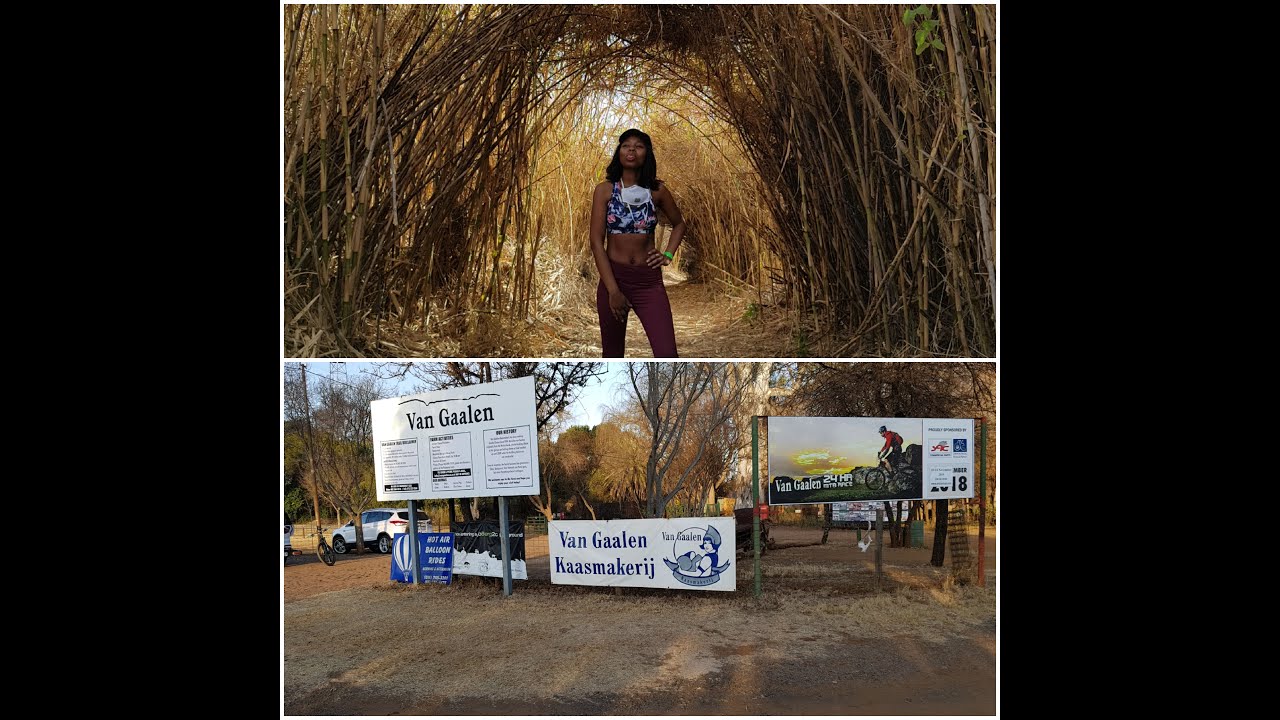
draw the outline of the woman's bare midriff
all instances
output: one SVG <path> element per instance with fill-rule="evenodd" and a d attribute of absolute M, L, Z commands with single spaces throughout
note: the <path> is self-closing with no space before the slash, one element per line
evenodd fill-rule
<path fill-rule="evenodd" d="M 640 265 L 645 264 L 649 251 L 655 248 L 654 236 L 650 234 L 607 234 L 606 251 L 610 260 L 618 264 L 633 265 Z"/>

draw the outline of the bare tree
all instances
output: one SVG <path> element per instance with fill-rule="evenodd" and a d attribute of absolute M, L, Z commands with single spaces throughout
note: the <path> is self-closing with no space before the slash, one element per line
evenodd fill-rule
<path fill-rule="evenodd" d="M 689 428 L 686 432 L 693 437 L 705 437 L 708 443 L 699 455 L 699 447 L 693 443 L 684 443 L 680 450 L 675 466 L 689 468 L 686 486 L 677 497 L 685 507 L 701 512 L 707 500 L 717 488 L 727 484 L 734 461 L 743 448 L 740 428 L 747 427 L 746 422 L 749 418 L 735 418 L 733 422 L 725 422 L 713 427 L 707 425 L 716 418 L 709 410 L 710 398 L 704 394 L 688 417 Z"/>
<path fill-rule="evenodd" d="M 739 444 L 733 476 L 734 481 L 730 489 L 738 500 L 741 507 L 748 507 L 753 495 L 751 485 L 753 479 L 750 428 L 754 416 L 761 416 L 766 418 L 761 424 L 761 433 L 767 433 L 767 418 L 774 410 L 779 408 L 792 391 L 795 363 L 766 362 L 760 364 L 753 383 L 744 390 L 744 396 L 737 421 L 742 430 L 739 434 Z M 767 445 L 762 443 L 760 447 L 760 466 L 762 470 L 767 467 Z M 763 490 L 758 496 L 764 500 Z"/>
<path fill-rule="evenodd" d="M 629 363 L 628 371 L 634 395 L 646 420 L 650 443 L 645 465 L 645 517 L 660 517 L 665 513 L 667 504 L 685 488 L 704 453 L 713 448 L 713 433 L 722 426 L 733 422 L 744 396 L 744 391 L 754 383 L 760 368 L 756 363 Z M 685 460 L 677 468 L 676 463 L 686 442 L 692 447 L 692 457 L 685 455 Z M 696 409 L 699 415 L 698 431 L 691 432 L 690 414 Z"/>
<path fill-rule="evenodd" d="M 553 500 L 555 489 L 559 484 L 564 470 L 557 461 L 555 444 L 549 439 L 545 437 L 539 437 L 539 464 L 541 495 L 527 496 L 534 508 L 548 520 L 552 520 L 553 510 Z"/>
<path fill-rule="evenodd" d="M 317 405 L 313 412 L 314 455 L 316 464 L 314 480 L 321 497 L 339 509 L 350 514 L 355 524 L 357 552 L 365 552 L 361 513 L 376 501 L 370 403 L 382 397 L 382 389 L 376 378 L 368 375 L 352 376 L 346 373 L 340 364 L 330 363 L 329 376 L 315 376 Z"/>

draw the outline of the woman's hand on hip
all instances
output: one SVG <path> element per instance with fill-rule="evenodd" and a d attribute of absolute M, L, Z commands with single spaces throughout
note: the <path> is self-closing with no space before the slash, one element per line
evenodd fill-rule
<path fill-rule="evenodd" d="M 654 249 L 650 249 L 646 261 L 647 266 L 651 268 L 658 268 L 670 264 L 671 260 L 662 253 Z"/>

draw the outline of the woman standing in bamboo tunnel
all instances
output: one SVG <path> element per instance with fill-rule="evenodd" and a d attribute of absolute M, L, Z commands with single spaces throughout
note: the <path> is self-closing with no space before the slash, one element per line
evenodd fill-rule
<path fill-rule="evenodd" d="M 677 354 L 671 308 L 663 282 L 661 268 L 671 263 L 685 233 L 686 225 L 673 197 L 664 183 L 657 179 L 656 161 L 649 135 L 633 127 L 622 134 L 606 172 L 607 180 L 597 185 L 594 191 L 590 230 L 591 249 L 601 278 L 597 290 L 597 308 L 601 326 L 602 356 L 606 358 L 623 358 L 629 309 L 634 309 L 643 326 L 655 358 L 676 358 Z M 673 226 L 667 246 L 660 251 L 654 242 L 658 208 L 662 211 Z"/>

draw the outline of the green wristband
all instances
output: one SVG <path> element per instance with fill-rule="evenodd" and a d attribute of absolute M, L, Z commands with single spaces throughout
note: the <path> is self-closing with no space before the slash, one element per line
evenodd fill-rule
<path fill-rule="evenodd" d="M 673 252 L 665 251 L 662 254 L 668 258 L 673 260 L 674 258 Z"/>

